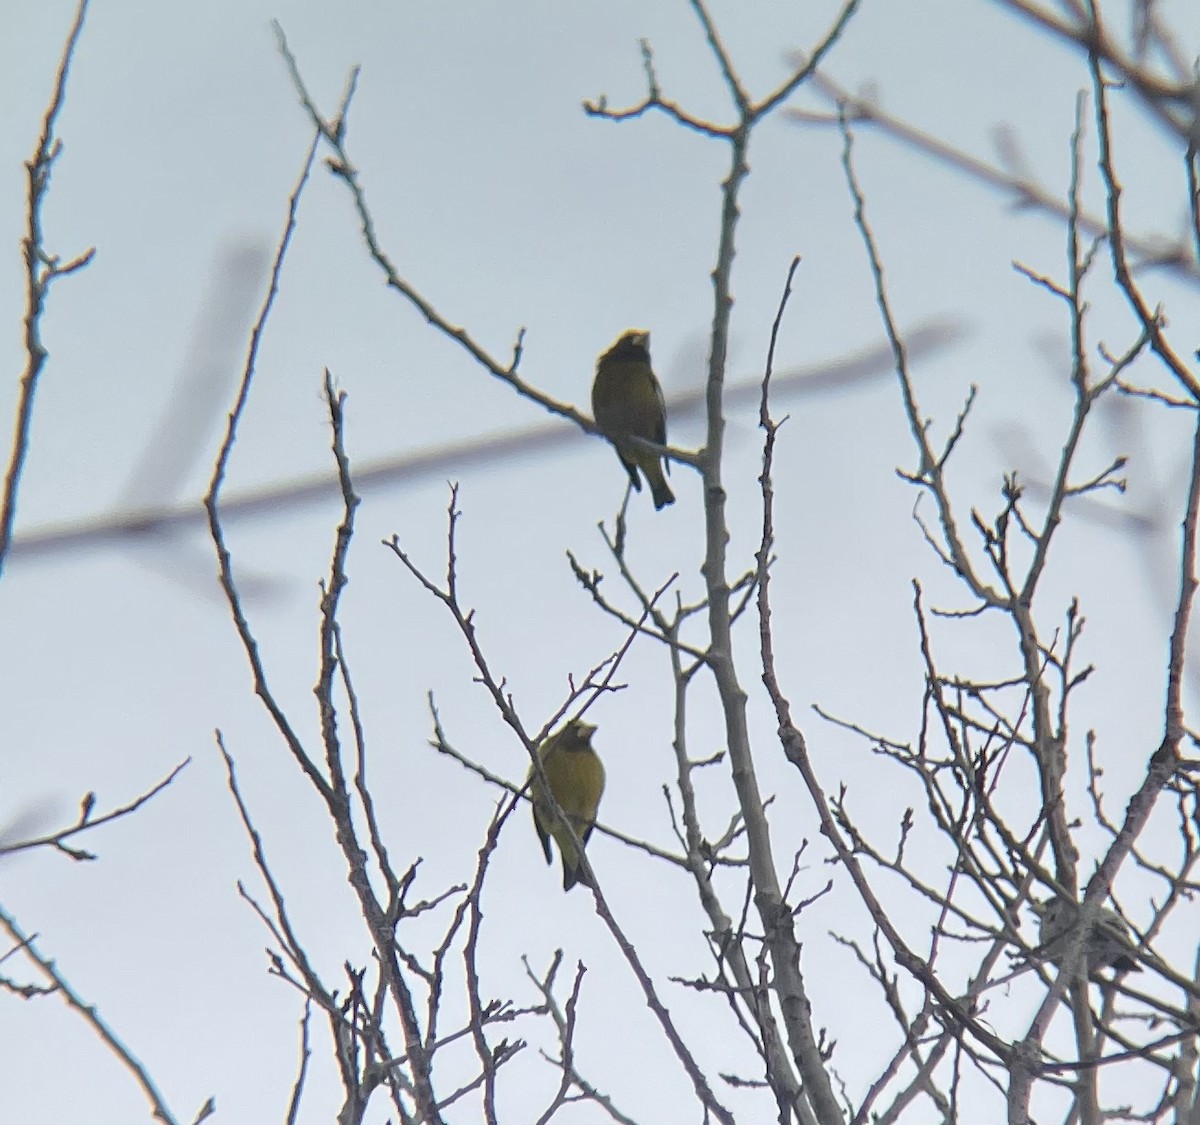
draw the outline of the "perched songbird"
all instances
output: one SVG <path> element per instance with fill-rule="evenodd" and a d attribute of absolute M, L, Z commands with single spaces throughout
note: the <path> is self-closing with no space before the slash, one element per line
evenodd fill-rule
<path fill-rule="evenodd" d="M 547 737 L 539 749 L 539 755 L 550 791 L 565 814 L 581 843 L 585 845 L 592 831 L 605 782 L 604 768 L 590 741 L 596 727 L 574 718 L 557 732 Z M 562 860 L 564 890 L 569 890 L 577 883 L 592 885 L 580 865 L 575 843 L 555 815 L 545 788 L 531 767 L 530 776 L 534 822 L 548 863 L 552 862 L 550 836 L 557 842 Z"/>
<path fill-rule="evenodd" d="M 1128 927 L 1118 914 L 1107 908 L 1101 908 L 1091 932 L 1083 944 L 1088 975 L 1101 968 L 1110 967 L 1119 971 L 1140 970 L 1141 967 L 1133 956 L 1133 944 Z M 1031 905 L 1040 918 L 1040 945 L 1037 952 L 1056 965 L 1061 963 L 1061 959 L 1071 941 L 1081 905 L 1064 898 L 1058 897 L 1046 902 L 1032 901 Z"/>
<path fill-rule="evenodd" d="M 592 409 L 598 427 L 612 443 L 636 490 L 641 491 L 638 469 L 644 474 L 651 488 L 655 508 L 660 509 L 674 502 L 675 498 L 665 479 L 664 466 L 669 473 L 669 462 L 639 444 L 627 440 L 630 436 L 649 440 L 660 445 L 666 445 L 665 405 L 661 388 L 652 370 L 649 351 L 649 330 L 628 330 L 599 358 L 592 390 Z"/>

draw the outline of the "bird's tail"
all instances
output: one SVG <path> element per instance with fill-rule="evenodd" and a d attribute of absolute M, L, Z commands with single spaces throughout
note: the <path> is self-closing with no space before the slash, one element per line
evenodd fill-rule
<path fill-rule="evenodd" d="M 564 861 L 563 868 L 564 879 L 563 884 L 564 891 L 568 891 L 578 884 L 588 887 L 594 886 L 581 864 L 571 867 Z"/>
<path fill-rule="evenodd" d="M 659 510 L 675 502 L 675 497 L 667 482 L 660 462 L 656 459 L 651 465 L 644 467 L 647 479 L 651 488 L 655 509 Z"/>

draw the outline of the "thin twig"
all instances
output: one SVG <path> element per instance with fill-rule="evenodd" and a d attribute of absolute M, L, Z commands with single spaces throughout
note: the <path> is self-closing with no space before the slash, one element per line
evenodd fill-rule
<path fill-rule="evenodd" d="M 14 941 L 20 943 L 24 952 L 63 997 L 68 1005 L 77 1012 L 134 1078 L 151 1104 L 154 1118 L 166 1125 L 176 1125 L 177 1121 L 145 1067 L 99 1013 L 95 1005 L 87 1003 L 73 988 L 52 960 L 40 953 L 32 937 L 24 933 L 13 915 L 0 906 L 0 923 Z"/>
<path fill-rule="evenodd" d="M 42 129 L 32 156 L 26 163 L 27 178 L 26 229 L 22 247 L 25 268 L 26 308 L 24 319 L 24 336 L 26 363 L 20 382 L 13 441 L 0 500 L 0 570 L 2 574 L 12 539 L 19 485 L 29 446 L 35 393 L 49 354 L 41 338 L 41 324 L 49 289 L 53 282 L 87 266 L 95 254 L 94 247 L 65 263 L 46 250 L 42 214 L 49 189 L 52 170 L 63 149 L 62 141 L 55 134 L 58 117 L 65 101 L 69 71 L 83 28 L 89 0 L 79 0 L 74 19 L 63 49 L 51 99 L 43 118 Z"/>

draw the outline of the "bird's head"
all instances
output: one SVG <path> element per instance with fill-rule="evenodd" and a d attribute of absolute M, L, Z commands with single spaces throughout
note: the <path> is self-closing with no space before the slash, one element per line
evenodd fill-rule
<path fill-rule="evenodd" d="M 649 355 L 650 331 L 645 329 L 629 329 L 622 333 L 605 354 L 605 358 L 622 359 L 628 359 L 639 358 L 648 359 Z"/>
<path fill-rule="evenodd" d="M 1073 905 L 1060 897 L 1056 897 L 1043 901 L 1031 899 L 1029 905 L 1041 921 L 1051 924 L 1056 922 L 1073 909 Z"/>
<path fill-rule="evenodd" d="M 570 721 L 563 730 L 573 744 L 580 747 L 589 747 L 592 734 L 596 731 L 597 727 L 578 718 Z"/>

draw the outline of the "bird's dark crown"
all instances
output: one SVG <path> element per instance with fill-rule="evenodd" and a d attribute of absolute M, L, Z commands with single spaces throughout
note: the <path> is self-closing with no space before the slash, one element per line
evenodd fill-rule
<path fill-rule="evenodd" d="M 569 721 L 563 731 L 573 737 L 580 746 L 590 746 L 590 738 L 597 728 L 595 725 L 586 723 L 580 717 Z"/>
<path fill-rule="evenodd" d="M 605 354 L 604 358 L 623 360 L 640 359 L 649 359 L 649 331 L 637 329 L 624 332 Z"/>

